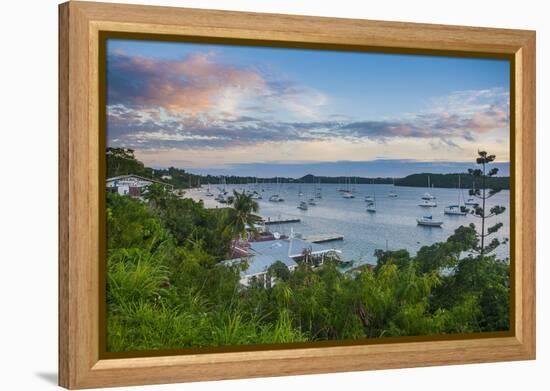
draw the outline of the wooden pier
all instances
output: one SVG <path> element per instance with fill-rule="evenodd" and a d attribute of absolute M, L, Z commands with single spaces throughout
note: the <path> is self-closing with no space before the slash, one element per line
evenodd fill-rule
<path fill-rule="evenodd" d="M 339 241 L 344 239 L 344 236 L 342 234 L 334 233 L 329 233 L 327 234 L 320 234 L 305 236 L 303 238 L 305 241 L 313 243 L 322 243 L 334 241 Z"/>
<path fill-rule="evenodd" d="M 274 219 L 268 218 L 263 218 L 263 223 L 266 225 L 286 224 L 291 223 L 297 223 L 301 222 L 301 218 L 272 218 Z"/>

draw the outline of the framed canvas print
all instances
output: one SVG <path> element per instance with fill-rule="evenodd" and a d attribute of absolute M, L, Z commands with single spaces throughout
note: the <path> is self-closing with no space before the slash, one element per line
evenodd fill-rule
<path fill-rule="evenodd" d="M 60 386 L 83 388 L 531 359 L 535 358 L 535 32 L 527 31 L 79 2 L 60 4 L 60 266 Z"/>

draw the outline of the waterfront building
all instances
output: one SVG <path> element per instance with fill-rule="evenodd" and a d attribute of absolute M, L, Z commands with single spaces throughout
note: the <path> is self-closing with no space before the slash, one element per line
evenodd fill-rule
<path fill-rule="evenodd" d="M 164 186 L 168 190 L 173 191 L 173 185 L 152 179 L 146 178 L 136 175 L 131 174 L 129 175 L 122 175 L 106 179 L 106 185 L 107 191 L 129 196 L 134 197 L 140 197 L 147 186 L 156 183 Z"/>

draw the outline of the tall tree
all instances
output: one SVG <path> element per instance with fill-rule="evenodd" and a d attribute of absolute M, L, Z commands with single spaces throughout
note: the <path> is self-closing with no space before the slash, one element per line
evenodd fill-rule
<path fill-rule="evenodd" d="M 131 174 L 151 177 L 153 171 L 149 168 L 146 168 L 143 163 L 135 158 L 134 154 L 134 150 L 127 148 L 117 148 L 109 147 L 106 152 L 107 164 L 107 177 L 113 177 L 115 176 Z"/>
<path fill-rule="evenodd" d="M 471 189 L 469 193 L 479 199 L 481 203 L 472 208 L 470 211 L 473 215 L 481 219 L 481 229 L 478 233 L 480 239 L 480 243 L 477 250 L 480 254 L 481 258 L 495 250 L 502 243 L 498 238 L 494 238 L 487 244 L 488 237 L 496 233 L 504 225 L 500 222 L 486 228 L 488 219 L 503 213 L 506 209 L 504 206 L 496 205 L 487 210 L 487 200 L 491 198 L 503 189 L 495 187 L 488 189 L 487 186 L 488 179 L 496 176 L 498 172 L 498 168 L 494 167 L 489 169 L 488 165 L 494 161 L 496 157 L 495 155 L 490 155 L 485 151 L 478 151 L 478 156 L 475 162 L 482 168 L 473 169 L 469 169 L 469 174 L 478 179 L 481 185 L 476 189 Z"/>
<path fill-rule="evenodd" d="M 164 186 L 158 183 L 154 183 L 147 186 L 143 194 L 143 198 L 154 208 L 166 209 L 166 204 L 169 199 L 173 199 L 174 195 Z"/>

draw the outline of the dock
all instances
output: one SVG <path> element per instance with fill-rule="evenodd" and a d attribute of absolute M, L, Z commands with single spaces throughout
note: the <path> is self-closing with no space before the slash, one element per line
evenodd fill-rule
<path fill-rule="evenodd" d="M 271 219 L 272 218 L 263 218 L 263 223 L 266 225 L 286 224 L 291 223 L 297 223 L 301 222 L 301 218 L 278 218 L 280 219 L 275 218 Z"/>
<path fill-rule="evenodd" d="M 344 236 L 342 234 L 334 233 L 329 233 L 327 234 L 320 234 L 305 236 L 303 238 L 305 241 L 313 243 L 322 243 L 334 241 L 339 241 L 344 239 Z"/>

